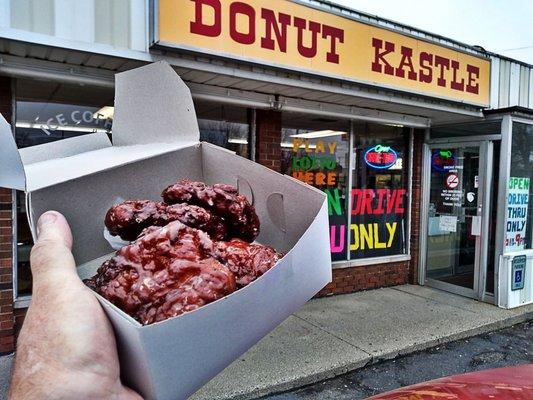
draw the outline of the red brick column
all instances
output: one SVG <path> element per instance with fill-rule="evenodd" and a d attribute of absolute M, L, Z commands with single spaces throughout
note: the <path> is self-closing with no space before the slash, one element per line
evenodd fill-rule
<path fill-rule="evenodd" d="M 409 283 L 414 284 L 418 284 L 418 274 L 420 250 L 419 248 L 420 226 L 420 216 L 422 196 L 422 172 L 423 154 L 424 132 L 423 130 L 415 130 L 413 148 L 413 163 L 412 186 L 411 215 L 411 236 L 410 240 L 411 252 L 411 258 L 409 276 Z"/>
<path fill-rule="evenodd" d="M 13 268 L 12 247 L 13 243 L 12 230 L 13 225 L 12 216 L 12 190 L 0 187 L 0 354 L 14 351 L 14 326 L 13 303 Z M 12 105 L 11 86 L 11 79 L 0 76 L 0 112 L 9 123 L 11 122 L 11 109 Z"/>
<path fill-rule="evenodd" d="M 257 110 L 256 117 L 256 162 L 257 162 L 274 170 L 279 172 L 281 167 L 281 112 L 270 110 Z"/>
<path fill-rule="evenodd" d="M 0 188 L 0 353 L 11 352 L 14 350 L 14 327 L 13 304 L 13 277 L 12 240 L 11 195 L 11 190 Z"/>

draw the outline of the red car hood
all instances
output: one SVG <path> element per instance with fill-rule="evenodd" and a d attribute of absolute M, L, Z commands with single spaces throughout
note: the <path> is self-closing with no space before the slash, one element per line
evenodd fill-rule
<path fill-rule="evenodd" d="M 488 400 L 533 400 L 533 363 L 519 366 L 488 370 L 452 376 L 406 387 L 368 398 L 367 400 Z"/>

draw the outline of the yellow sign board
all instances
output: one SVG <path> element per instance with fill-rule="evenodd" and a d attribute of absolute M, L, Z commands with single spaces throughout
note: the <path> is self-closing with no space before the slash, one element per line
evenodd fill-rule
<path fill-rule="evenodd" d="M 490 64 L 489 60 L 378 27 L 286 0 L 159 0 L 159 19 L 157 44 L 185 49 L 326 76 L 483 106 L 489 106 Z"/>

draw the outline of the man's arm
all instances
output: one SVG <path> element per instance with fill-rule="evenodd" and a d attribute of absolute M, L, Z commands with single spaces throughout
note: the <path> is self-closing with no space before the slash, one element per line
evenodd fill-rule
<path fill-rule="evenodd" d="M 31 266 L 33 278 L 33 290 L 31 303 L 19 336 L 11 385 L 9 399 L 13 400 L 50 398 L 51 399 L 142 399 L 139 395 L 122 385 L 120 378 L 119 363 L 115 340 L 112 328 L 104 312 L 95 296 L 82 282 L 76 273 L 75 264 L 71 251 L 72 243 L 72 235 L 67 222 L 61 214 L 51 211 L 42 215 L 38 222 L 38 239 L 31 253 Z"/>

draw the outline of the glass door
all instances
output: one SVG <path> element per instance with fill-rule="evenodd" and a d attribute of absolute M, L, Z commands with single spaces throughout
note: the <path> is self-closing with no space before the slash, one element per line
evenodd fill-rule
<path fill-rule="evenodd" d="M 427 205 L 426 256 L 425 263 L 426 283 L 458 294 L 481 299 L 483 295 L 487 257 L 488 205 L 484 207 L 484 198 L 489 198 L 488 188 L 486 182 L 490 182 L 490 172 L 488 166 L 488 159 L 492 149 L 491 144 L 487 142 L 466 142 L 460 143 L 432 144 L 428 146 L 430 163 L 429 190 L 429 201 Z"/>

